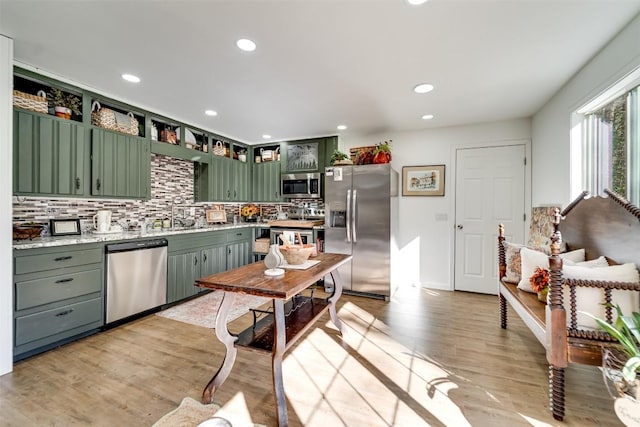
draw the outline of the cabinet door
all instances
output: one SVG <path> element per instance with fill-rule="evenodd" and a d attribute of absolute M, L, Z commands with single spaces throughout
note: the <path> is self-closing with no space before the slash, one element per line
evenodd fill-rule
<path fill-rule="evenodd" d="M 91 191 L 92 195 L 138 198 L 149 198 L 150 160 L 149 141 L 139 137 L 98 129 L 92 129 L 92 187 Z"/>
<path fill-rule="evenodd" d="M 208 248 L 201 250 L 201 277 L 225 271 L 227 263 L 226 250 L 225 246 L 219 246 Z"/>
<path fill-rule="evenodd" d="M 19 111 L 14 111 L 14 120 L 13 191 L 17 194 L 84 195 L 86 190 L 88 153 L 86 149 L 88 129 L 80 123 Z"/>
<path fill-rule="evenodd" d="M 241 202 L 249 200 L 249 169 L 247 163 L 233 160 L 231 171 L 233 194 L 231 200 Z"/>
<path fill-rule="evenodd" d="M 189 252 L 189 253 L 173 255 L 168 256 L 167 300 L 168 303 L 174 302 L 196 294 L 200 290 L 194 284 L 196 279 L 200 278 L 200 269 L 199 252 Z"/>
<path fill-rule="evenodd" d="M 268 202 L 275 202 L 282 201 L 280 194 L 280 173 L 281 163 L 276 161 L 277 162 L 268 162 L 256 164 L 254 165 L 254 169 L 252 185 L 253 189 L 253 197 L 255 201 Z"/>
<path fill-rule="evenodd" d="M 243 241 L 227 245 L 227 270 L 233 269 L 249 263 L 251 254 L 250 251 L 250 246 L 251 246 L 249 241 Z"/>
<path fill-rule="evenodd" d="M 226 159 L 220 156 L 214 156 L 211 157 L 211 162 L 208 168 L 209 180 L 209 195 L 211 201 L 225 201 L 226 189 L 225 171 Z"/>

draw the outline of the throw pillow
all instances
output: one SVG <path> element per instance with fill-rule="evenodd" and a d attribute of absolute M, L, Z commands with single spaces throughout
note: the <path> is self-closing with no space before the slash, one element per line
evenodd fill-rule
<path fill-rule="evenodd" d="M 523 247 L 520 252 L 521 262 L 521 278 L 518 284 L 518 288 L 524 291 L 534 293 L 529 282 L 529 278 L 533 275 L 537 267 L 545 269 L 549 269 L 548 255 L 542 252 Z M 572 251 L 563 253 L 559 255 L 563 260 L 563 262 L 572 263 L 581 262 L 585 261 L 585 253 L 584 249 L 579 249 Z"/>
<path fill-rule="evenodd" d="M 609 266 L 608 262 L 604 256 L 600 256 L 600 257 L 595 259 L 586 261 L 580 262 L 575 263 L 575 266 L 590 267 L 607 267 Z M 571 263 L 566 263 L 566 265 L 571 265 Z M 563 269 L 565 264 L 563 262 Z"/>
<path fill-rule="evenodd" d="M 588 267 L 576 265 L 563 266 L 563 278 L 573 279 L 622 282 L 629 283 L 638 283 L 640 279 L 638 271 L 634 263 L 602 267 Z M 605 318 L 605 307 L 601 304 L 605 302 L 603 289 L 578 287 L 576 293 L 577 327 L 581 329 L 598 329 L 597 322 L 579 311 L 586 312 L 603 319 Z M 620 306 L 623 313 L 628 315 L 633 311 L 638 311 L 640 298 L 639 292 L 619 290 L 612 290 L 612 304 Z M 564 304 L 567 311 L 567 325 L 570 326 L 569 298 L 569 286 L 564 286 Z"/>
<path fill-rule="evenodd" d="M 521 278 L 521 258 L 520 251 L 523 245 L 511 243 L 503 240 L 502 244 L 505 251 L 506 269 L 505 275 L 502 279 L 506 282 L 513 283 L 518 283 Z"/>

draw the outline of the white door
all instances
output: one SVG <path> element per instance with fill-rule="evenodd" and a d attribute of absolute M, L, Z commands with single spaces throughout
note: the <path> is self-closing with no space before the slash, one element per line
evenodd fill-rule
<path fill-rule="evenodd" d="M 456 202 L 455 215 L 456 223 L 454 288 L 457 290 L 491 294 L 497 294 L 497 230 L 500 223 L 504 224 L 510 241 L 523 243 L 525 218 L 525 145 L 514 145 L 510 146 L 464 149 L 456 150 L 456 187 L 455 198 Z"/>

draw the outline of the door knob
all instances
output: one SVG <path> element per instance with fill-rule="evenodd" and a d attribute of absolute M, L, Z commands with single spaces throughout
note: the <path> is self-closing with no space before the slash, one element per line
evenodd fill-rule
<path fill-rule="evenodd" d="M 463 225 L 462 224 L 459 224 L 455 227 L 459 230 L 462 230 L 463 229 Z"/>

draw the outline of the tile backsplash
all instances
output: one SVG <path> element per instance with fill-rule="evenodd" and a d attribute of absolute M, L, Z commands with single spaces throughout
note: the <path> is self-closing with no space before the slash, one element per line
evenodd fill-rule
<path fill-rule="evenodd" d="M 194 203 L 194 162 L 157 154 L 151 154 L 151 196 L 149 200 L 109 199 L 55 198 L 13 196 L 13 224 L 20 224 L 29 222 L 46 223 L 53 218 L 80 218 L 82 230 L 91 229 L 93 216 L 99 209 L 108 209 L 112 211 L 113 223 L 117 222 L 126 228 L 134 229 L 139 227 L 144 218 L 161 219 L 170 217 L 172 204 L 180 208 L 178 217 L 183 218 L 183 207 L 187 207 L 186 216 L 195 218 L 204 217 L 206 209 L 210 209 L 215 205 L 223 206 L 230 220 L 234 214 L 238 214 L 241 204 Z M 275 214 L 278 208 L 273 204 L 260 204 L 262 216 Z M 193 212 L 193 216 L 189 214 L 190 207 Z"/>

